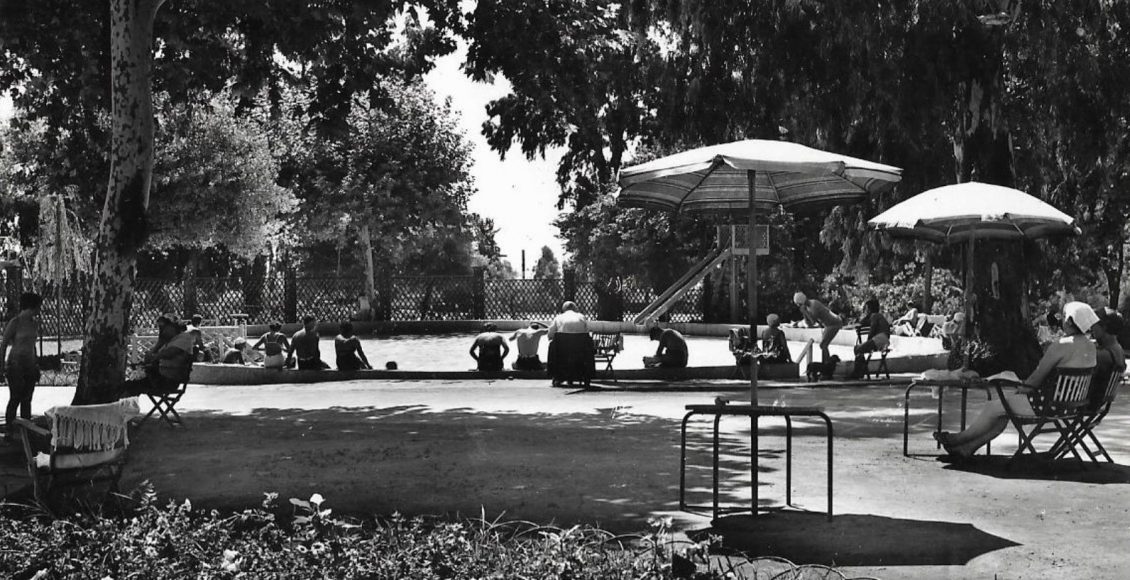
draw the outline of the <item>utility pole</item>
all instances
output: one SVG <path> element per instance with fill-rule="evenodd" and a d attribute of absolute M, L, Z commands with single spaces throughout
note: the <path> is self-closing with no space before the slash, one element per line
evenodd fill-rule
<path fill-rule="evenodd" d="M 526 252 L 523 248 L 521 251 L 521 275 L 523 280 L 526 279 Z"/>

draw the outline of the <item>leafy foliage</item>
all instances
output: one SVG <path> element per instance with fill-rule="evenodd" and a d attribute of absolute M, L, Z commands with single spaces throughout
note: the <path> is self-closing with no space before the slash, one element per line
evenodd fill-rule
<path fill-rule="evenodd" d="M 562 275 L 559 263 L 552 251 L 548 246 L 543 246 L 541 250 L 541 254 L 535 264 L 533 272 L 533 279 L 560 279 Z"/>
<path fill-rule="evenodd" d="M 408 518 L 395 514 L 385 519 L 362 521 L 336 515 L 319 493 L 307 500 L 291 499 L 286 507 L 277 505 L 277 494 L 267 493 L 261 507 L 230 514 L 195 509 L 189 501 L 160 505 L 151 487 L 144 486 L 133 493 L 134 506 L 119 516 L 79 514 L 65 520 L 51 520 L 9 504 L 0 506 L 0 567 L 12 573 L 14 578 L 167 578 L 182 577 L 215 578 L 249 577 L 264 578 L 513 578 L 588 579 L 755 578 L 762 570 L 791 571 L 797 567 L 777 559 L 766 560 L 763 568 L 741 557 L 708 556 L 712 538 L 699 543 L 673 539 L 668 518 L 655 520 L 651 530 L 634 536 L 616 536 L 597 528 L 578 526 L 567 529 L 521 522 L 480 519 L 453 521 L 424 517 Z"/>
<path fill-rule="evenodd" d="M 294 93 L 276 127 L 277 156 L 282 160 L 282 182 L 295 191 L 301 202 L 294 231 L 303 233 L 303 243 L 311 239 L 332 242 L 340 248 L 352 246 L 362 226 L 368 224 L 380 269 L 387 272 L 452 273 L 468 271 L 475 239 L 490 253 L 494 232 L 487 240 L 483 228 L 465 208 L 474 187 L 470 172 L 470 146 L 458 130 L 450 103 L 437 103 L 434 94 L 420 83 L 385 82 L 385 89 L 392 98 L 389 103 L 359 100 L 352 108 L 347 136 L 340 140 L 327 140 L 314 131 L 309 111 L 311 98 Z M 292 247 L 300 245 L 299 240 L 291 240 Z"/>
<path fill-rule="evenodd" d="M 221 246 L 236 255 L 248 259 L 263 253 L 279 241 L 285 219 L 298 203 L 291 192 L 275 184 L 278 168 L 269 148 L 267 131 L 254 121 L 236 116 L 234 103 L 221 95 L 199 106 L 172 106 L 161 116 L 157 136 L 158 145 L 152 199 L 149 245 L 155 249 L 188 248 L 200 250 Z"/>

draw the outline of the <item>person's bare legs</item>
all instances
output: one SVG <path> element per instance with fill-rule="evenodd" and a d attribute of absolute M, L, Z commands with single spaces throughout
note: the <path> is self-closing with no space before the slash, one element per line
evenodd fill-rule
<path fill-rule="evenodd" d="M 822 357 L 822 363 L 826 363 L 830 362 L 830 349 L 829 347 L 832 341 L 841 328 L 840 326 L 829 326 L 824 328 L 820 344 L 820 348 Z"/>
<path fill-rule="evenodd" d="M 975 451 L 1001 434 L 1007 427 L 1009 422 L 1000 398 L 990 400 L 982 409 L 965 430 L 955 433 L 942 435 L 942 441 L 948 452 L 964 456 L 972 455 Z M 1011 407 L 1022 413 L 1032 413 L 1031 407 L 1026 395 L 1018 393 L 1005 393 Z"/>

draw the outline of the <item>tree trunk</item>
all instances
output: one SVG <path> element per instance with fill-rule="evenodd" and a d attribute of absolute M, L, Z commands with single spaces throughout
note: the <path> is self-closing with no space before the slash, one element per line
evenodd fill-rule
<path fill-rule="evenodd" d="M 1119 310 L 1121 283 L 1121 279 L 1124 271 L 1125 247 L 1121 239 L 1117 241 L 1116 258 L 1103 268 L 1107 283 L 1108 289 L 1108 306 L 1115 311 Z"/>
<path fill-rule="evenodd" d="M 1041 355 L 1039 344 L 1024 312 L 1026 271 L 1024 259 L 1023 242 L 976 240 L 973 252 L 967 255 L 967 271 L 972 273 L 972 281 L 967 280 L 966 304 L 968 337 L 978 340 L 991 350 L 993 356 L 982 356 L 981 360 L 967 361 L 969 366 L 983 375 L 1008 369 L 1025 378 L 1034 369 Z M 972 78 L 964 85 L 966 109 L 959 111 L 957 131 L 954 137 L 954 149 L 958 182 L 978 181 L 1009 187 L 1013 186 L 1011 139 L 1004 121 L 1000 101 L 1003 90 L 1000 79 L 1000 62 L 984 65 L 980 78 Z M 998 36 L 978 38 L 980 46 L 1001 48 Z M 986 58 L 1001 58 L 999 49 Z"/>
<path fill-rule="evenodd" d="M 152 36 L 154 17 L 163 0 L 110 0 L 112 87 L 112 134 L 110 156 L 110 176 L 97 239 L 91 298 L 79 380 L 74 399 L 75 404 L 107 403 L 115 398 L 123 381 L 127 354 L 127 339 L 133 286 L 136 273 L 136 255 L 146 236 L 146 214 L 154 157 L 154 146 L 151 77 L 153 59 Z"/>
<path fill-rule="evenodd" d="M 188 251 L 188 257 L 182 277 L 183 281 L 182 285 L 184 292 L 182 307 L 182 318 L 189 319 L 199 311 L 199 303 L 197 281 L 201 250 L 197 248 L 190 248 Z"/>
<path fill-rule="evenodd" d="M 362 252 L 364 253 L 365 275 L 365 292 L 370 311 L 369 317 L 372 318 L 371 314 L 373 306 L 376 302 L 375 271 L 371 239 L 370 225 L 366 224 L 361 227 L 360 233 Z"/>
<path fill-rule="evenodd" d="M 922 305 L 923 312 L 928 313 L 933 313 L 932 307 L 933 299 L 932 289 L 934 268 L 933 267 L 933 250 L 927 249 L 925 253 L 923 280 L 924 285 Z"/>

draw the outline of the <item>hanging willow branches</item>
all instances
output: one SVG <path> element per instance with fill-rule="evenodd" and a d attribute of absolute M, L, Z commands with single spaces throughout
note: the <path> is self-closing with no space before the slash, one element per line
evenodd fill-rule
<path fill-rule="evenodd" d="M 77 227 L 77 217 L 67 209 L 64 195 L 51 194 L 41 197 L 39 211 L 39 236 L 34 252 L 33 278 L 38 282 L 49 282 L 55 284 L 61 284 L 90 271 L 92 245 L 90 241 Z"/>

